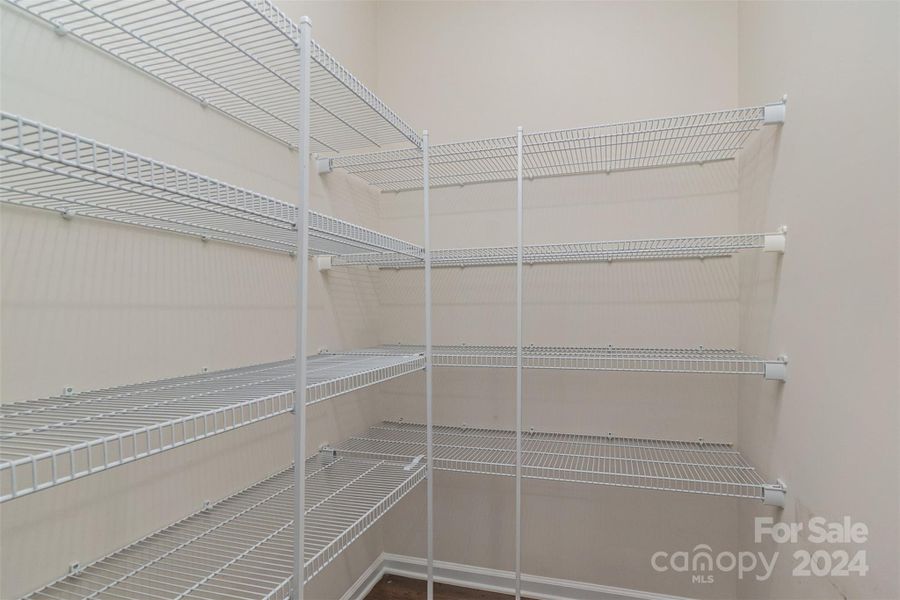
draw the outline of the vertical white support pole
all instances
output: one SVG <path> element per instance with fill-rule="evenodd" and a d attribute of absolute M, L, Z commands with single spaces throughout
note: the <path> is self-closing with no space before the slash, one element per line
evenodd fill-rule
<path fill-rule="evenodd" d="M 300 164 L 298 211 L 296 224 L 298 250 L 297 261 L 298 269 L 296 331 L 296 380 L 294 414 L 294 529 L 293 600 L 304 600 L 304 590 L 305 472 L 307 367 L 306 363 L 308 290 L 308 221 L 310 182 L 310 72 L 311 50 L 311 23 L 308 17 L 301 17 L 299 24 L 299 37 L 298 44 L 300 84 L 297 128 L 298 132 L 298 149 Z"/>
<path fill-rule="evenodd" d="M 428 130 L 423 130 L 423 195 L 425 271 L 425 363 L 426 385 L 426 457 L 427 521 L 427 600 L 433 600 L 433 562 L 434 558 L 433 537 L 433 425 L 432 402 L 432 302 L 430 220 L 429 177 L 429 151 Z"/>
<path fill-rule="evenodd" d="M 522 510 L 522 423 L 523 373 L 523 224 L 524 220 L 523 199 L 523 129 L 520 125 L 517 130 L 517 220 L 516 305 L 516 454 L 516 489 L 515 578 L 515 600 L 521 599 L 521 538 Z"/>

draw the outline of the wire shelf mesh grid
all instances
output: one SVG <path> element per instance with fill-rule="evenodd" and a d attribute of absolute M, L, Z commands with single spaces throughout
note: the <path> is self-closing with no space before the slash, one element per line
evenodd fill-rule
<path fill-rule="evenodd" d="M 88 566 L 78 573 L 64 578 L 31 594 L 26 598 L 63 600 L 94 598 L 188 598 L 214 600 L 226 597 L 248 599 L 283 599 L 289 597 L 292 577 L 293 469 L 288 469 Z M 414 467 L 391 461 L 330 457 L 320 454 L 307 459 L 305 510 L 306 530 L 304 547 L 305 579 L 307 583 L 425 477 L 425 465 Z"/>
<path fill-rule="evenodd" d="M 731 255 L 739 250 L 764 248 L 766 234 L 745 234 L 628 240 L 529 245 L 523 248 L 523 263 L 530 264 L 588 262 L 600 262 L 622 260 L 647 260 L 718 257 Z M 516 265 L 517 250 L 514 246 L 449 249 L 432 251 L 432 267 L 452 267 L 506 265 Z M 424 265 L 420 260 L 396 253 L 359 253 L 336 257 L 332 264 L 344 266 L 372 266 L 388 268 L 420 268 Z"/>
<path fill-rule="evenodd" d="M 290 411 L 294 403 L 295 365 L 292 360 L 79 394 L 8 404 L 0 406 L 0 502 L 12 499 L 127 463 Z M 309 374 L 306 402 L 312 404 L 425 368 L 423 356 L 398 354 L 386 356 L 348 355 L 320 355 L 308 358 Z"/>
<path fill-rule="evenodd" d="M 761 499 L 766 483 L 730 444 L 643 439 L 537 432 L 523 432 L 523 476 L 528 478 Z M 445 470 L 507 476 L 515 476 L 515 431 L 444 426 L 434 426 L 434 468 Z M 425 444 L 425 426 L 413 423 L 385 422 L 368 430 L 365 434 L 351 438 L 334 449 L 338 456 L 408 460 L 423 453 Z"/>
<path fill-rule="evenodd" d="M 721 374 L 766 375 L 766 365 L 783 360 L 772 361 L 731 349 L 697 348 L 682 348 L 574 347 L 542 346 L 531 345 L 523 347 L 523 363 L 525 368 L 542 369 L 624 371 Z M 470 367 L 511 368 L 516 366 L 516 346 L 464 345 L 434 345 L 433 350 L 433 364 L 437 367 Z M 357 354 L 383 354 L 390 352 L 402 354 L 422 352 L 423 346 L 398 344 L 351 351 Z"/>
<path fill-rule="evenodd" d="M 751 134 L 763 125 L 765 106 L 727 110 L 588 127 L 525 134 L 523 140 L 523 174 L 527 179 L 705 163 L 735 158 Z M 429 146 L 429 178 L 432 187 L 512 180 L 516 178 L 516 137 L 511 136 Z M 421 153 L 415 148 L 334 157 L 333 165 L 357 176 L 382 191 L 400 191 L 418 189 L 422 187 L 423 165 Z"/>
<path fill-rule="evenodd" d="M 53 25 L 60 34 L 70 34 L 196 99 L 280 141 L 297 146 L 297 114 L 299 103 L 298 26 L 268 0 L 34 0 L 6 0 Z M 353 75 L 321 47 L 313 41 L 310 79 L 311 147 L 314 152 L 336 152 L 411 143 L 421 146 L 421 138 Z"/>
<path fill-rule="evenodd" d="M 69 216 L 79 215 L 288 253 L 296 251 L 296 206 L 264 195 L 231 185 L 8 113 L 0 113 L 0 201 L 55 211 Z M 309 225 L 310 245 L 312 254 L 341 254 L 387 252 L 415 261 L 422 259 L 423 248 L 363 227 L 310 211 Z"/>

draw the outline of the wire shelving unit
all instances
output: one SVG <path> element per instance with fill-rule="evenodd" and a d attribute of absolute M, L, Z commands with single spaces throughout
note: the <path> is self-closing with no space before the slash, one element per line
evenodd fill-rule
<path fill-rule="evenodd" d="M 755 249 L 783 253 L 785 245 L 785 230 L 771 233 L 747 234 L 666 238 L 529 245 L 524 247 L 523 260 L 525 264 L 572 263 L 586 262 L 607 262 L 627 260 L 654 260 L 727 257 L 739 251 Z M 431 254 L 432 267 L 450 267 L 515 265 L 517 260 L 517 248 L 512 246 L 433 250 Z M 408 255 L 384 252 L 380 253 L 360 253 L 335 257 L 331 263 L 336 266 L 366 266 L 402 269 L 424 267 L 422 261 Z"/>
<path fill-rule="evenodd" d="M 66 217 L 81 216 L 96 218 L 292 254 L 296 252 L 297 206 L 163 163 L 8 113 L 0 113 L 0 201 L 58 212 Z M 343 254 L 385 252 L 406 257 L 412 261 L 422 260 L 422 247 L 320 213 L 310 212 L 309 221 L 311 254 Z"/>
<path fill-rule="evenodd" d="M 731 444 L 629 438 L 525 431 L 523 443 L 523 478 L 538 479 L 682 492 L 763 500 L 781 489 L 781 484 L 768 484 Z M 434 465 L 436 469 L 493 475 L 515 476 L 515 431 L 466 427 L 436 426 L 434 434 Z M 328 450 L 335 456 L 376 459 L 405 460 L 421 455 L 425 445 L 424 425 L 387 421 Z"/>
<path fill-rule="evenodd" d="M 768 360 L 728 349 L 522 347 L 522 264 L 717 257 L 752 248 L 784 252 L 784 230 L 776 233 L 532 245 L 522 245 L 522 180 L 708 163 L 734 159 L 761 126 L 784 122 L 785 103 L 536 133 L 431 146 L 311 38 L 310 21 L 295 22 L 266 0 L 4 0 L 53 26 L 59 35 L 76 38 L 297 151 L 301 169 L 297 206 L 13 115 L 0 114 L 0 201 L 56 211 L 66 217 L 85 216 L 298 255 L 297 358 L 292 360 L 9 405 L 0 408 L 0 501 L 15 498 L 295 409 L 294 466 L 37 591 L 28 598 L 141 597 L 303 599 L 303 583 L 310 580 L 433 469 L 516 476 L 516 597 L 520 594 L 521 477 L 756 499 L 783 506 L 785 485 L 767 483 L 730 445 L 522 431 L 522 368 L 757 375 L 785 381 L 787 358 Z M 426 346 L 388 346 L 305 358 L 308 255 L 334 256 L 327 264 L 405 268 L 424 267 L 428 283 L 432 266 L 517 265 L 517 346 L 431 346 L 430 299 L 426 299 Z M 305 405 L 425 368 L 427 424 L 385 423 L 305 461 Z M 428 188 L 517 180 L 517 246 L 429 251 Z M 384 192 L 424 189 L 425 248 L 309 210 L 309 154 L 327 155 L 316 162 L 320 173 L 340 168 Z M 517 368 L 515 431 L 431 426 L 431 366 Z M 432 478 L 428 478 L 428 598 L 432 596 Z M 295 389 L 306 389 L 306 402 L 294 403 Z"/>
<path fill-rule="evenodd" d="M 205 106 L 216 109 L 294 148 L 298 147 L 298 111 L 301 86 L 298 66 L 299 26 L 267 0 L 33 0 L 5 0 L 52 25 L 60 35 L 72 35 L 194 98 Z M 321 46 L 311 42 L 310 143 L 313 152 L 333 153 L 396 145 L 421 146 L 420 136 Z"/>
<path fill-rule="evenodd" d="M 764 125 L 783 122 L 784 102 L 768 105 L 587 127 L 523 134 L 523 177 L 527 179 L 698 164 L 734 159 L 754 132 Z M 515 180 L 517 176 L 517 137 L 509 136 L 430 146 L 430 186 L 437 187 Z M 351 155 L 345 154 L 321 162 L 320 172 L 338 168 L 355 175 L 380 190 L 394 192 L 421 189 L 423 179 L 423 163 L 421 154 L 414 150 L 400 149 Z"/>
<path fill-rule="evenodd" d="M 3 405 L 0 409 L 0 503 L 153 455 L 288 412 L 293 409 L 296 371 L 294 360 L 289 360 L 82 393 Z M 421 354 L 359 355 L 324 354 L 308 358 L 307 406 L 423 369 L 425 360 Z"/>
<path fill-rule="evenodd" d="M 785 381 L 787 376 L 787 358 L 765 359 L 732 349 L 694 348 L 657 348 L 537 346 L 523 346 L 523 368 L 535 369 L 659 372 L 740 375 L 754 375 Z M 435 345 L 433 349 L 433 365 L 439 367 L 515 368 L 517 363 L 516 346 L 462 345 Z M 397 344 L 352 351 L 358 354 L 382 354 L 393 352 L 404 355 L 422 351 L 422 346 Z"/>
<path fill-rule="evenodd" d="M 38 592 L 32 597 L 261 597 L 304 597 L 303 585 L 425 476 L 426 466 L 303 456 L 306 404 L 424 368 L 425 356 L 322 356 L 307 360 L 305 355 L 308 255 L 391 252 L 424 261 L 425 249 L 309 210 L 309 152 L 333 153 L 376 147 L 422 146 L 421 137 L 311 38 L 309 19 L 293 22 L 266 0 L 6 0 L 52 25 L 60 36 L 73 36 L 298 151 L 300 202 L 296 206 L 13 115 L 0 115 L 2 201 L 57 211 L 65 217 L 87 216 L 299 255 L 297 358 L 292 361 L 7 406 L 0 422 L 3 499 L 17 497 L 294 409 L 296 467 L 144 540 Z M 294 402 L 294 389 L 304 389 L 304 401 Z"/>
<path fill-rule="evenodd" d="M 294 474 L 290 468 L 186 518 L 39 590 L 26 597 L 35 600 L 68 600 L 94 598 L 187 598 L 213 600 L 228 598 L 279 600 L 288 598 L 292 588 L 292 549 Z M 304 509 L 307 533 L 304 548 L 304 578 L 307 583 L 419 483 L 425 478 L 425 466 L 381 460 L 334 458 L 320 454 L 306 460 L 306 489 Z"/>

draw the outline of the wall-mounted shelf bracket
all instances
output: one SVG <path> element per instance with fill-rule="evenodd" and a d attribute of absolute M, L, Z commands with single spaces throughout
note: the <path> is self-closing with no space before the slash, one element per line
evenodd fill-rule
<path fill-rule="evenodd" d="M 786 382 L 787 376 L 787 364 L 788 360 L 786 355 L 780 355 L 776 361 L 766 361 L 764 377 L 768 380 L 774 380 Z"/>
<path fill-rule="evenodd" d="M 323 443 L 318 449 L 319 453 L 329 456 L 333 458 L 337 457 L 337 450 L 333 447 L 327 443 Z"/>
<path fill-rule="evenodd" d="M 331 158 L 316 157 L 316 168 L 318 174 L 326 174 L 332 172 L 333 168 L 333 163 Z"/>
<path fill-rule="evenodd" d="M 783 480 L 777 479 L 775 484 L 771 484 L 763 486 L 763 503 L 766 505 L 775 506 L 780 508 L 784 508 L 786 499 L 787 486 Z"/>
<path fill-rule="evenodd" d="M 414 457 L 408 464 L 403 467 L 405 471 L 409 471 L 416 468 L 419 464 L 425 457 L 424 453 Z"/>
<path fill-rule="evenodd" d="M 776 103 L 766 104 L 764 107 L 764 125 L 782 124 L 785 122 L 786 110 L 787 95 L 784 95 L 781 101 Z"/>
<path fill-rule="evenodd" d="M 785 251 L 786 241 L 787 226 L 781 226 L 776 233 L 770 234 L 766 234 L 764 237 L 764 252 L 776 252 L 782 255 Z"/>
<path fill-rule="evenodd" d="M 333 264 L 331 255 L 326 255 L 322 256 L 318 256 L 314 257 L 316 261 L 317 270 L 320 272 L 328 271 L 332 269 Z"/>

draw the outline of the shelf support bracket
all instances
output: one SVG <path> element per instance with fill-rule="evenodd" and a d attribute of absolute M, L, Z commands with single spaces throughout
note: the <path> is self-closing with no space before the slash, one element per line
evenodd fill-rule
<path fill-rule="evenodd" d="M 787 487 L 784 481 L 778 478 L 776 484 L 768 484 L 763 486 L 763 503 L 766 505 L 775 506 L 779 508 L 785 508 Z"/>
<path fill-rule="evenodd" d="M 781 101 L 776 103 L 766 104 L 764 107 L 764 125 L 775 125 L 785 123 L 787 95 L 784 95 Z"/>
<path fill-rule="evenodd" d="M 786 245 L 786 239 L 787 227 L 782 225 L 776 233 L 764 235 L 764 252 L 775 252 L 780 254 L 784 254 Z"/>
<path fill-rule="evenodd" d="M 425 458 L 424 454 L 416 456 L 406 465 L 402 468 L 406 471 L 410 471 L 417 467 L 421 461 Z"/>
<path fill-rule="evenodd" d="M 787 364 L 788 360 L 786 355 L 780 355 L 777 360 L 771 361 L 766 361 L 765 366 L 765 371 L 764 375 L 766 380 L 774 380 L 786 382 L 787 378 Z"/>
<path fill-rule="evenodd" d="M 316 168 L 319 175 L 330 173 L 333 171 L 333 163 L 332 158 L 324 157 L 316 157 Z"/>
<path fill-rule="evenodd" d="M 331 270 L 333 266 L 333 256 L 329 255 L 322 256 L 315 256 L 317 269 L 319 272 L 323 272 Z"/>

